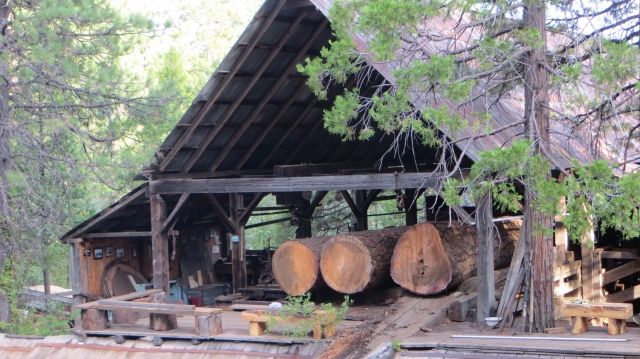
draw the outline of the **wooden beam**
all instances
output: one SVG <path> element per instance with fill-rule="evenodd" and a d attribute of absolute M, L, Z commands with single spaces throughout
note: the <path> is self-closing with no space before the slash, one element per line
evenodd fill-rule
<path fill-rule="evenodd" d="M 344 190 L 340 190 L 340 192 L 348 205 L 352 212 L 356 217 L 360 217 L 362 215 L 359 209 L 353 200 L 348 191 Z"/>
<path fill-rule="evenodd" d="M 319 206 L 321 201 L 325 198 L 328 193 L 328 191 L 316 191 L 315 195 L 314 196 L 310 202 L 309 206 L 303 215 L 306 217 L 308 217 L 312 216 L 314 212 L 316 207 Z"/>
<path fill-rule="evenodd" d="M 565 282 L 561 281 L 557 284 L 554 287 L 554 296 L 562 296 L 575 290 L 580 288 L 582 285 L 581 281 L 577 279 L 573 280 L 572 280 Z"/>
<path fill-rule="evenodd" d="M 253 169 L 249 170 L 235 170 L 211 172 L 203 172 L 184 174 L 180 173 L 162 174 L 155 174 L 149 177 L 153 180 L 176 179 L 197 179 L 233 177 L 254 176 L 268 176 L 273 174 L 273 171 L 270 169 Z"/>
<path fill-rule="evenodd" d="M 175 223 L 185 208 L 184 204 L 185 204 L 190 194 L 188 193 L 182 193 L 182 194 L 173 210 L 169 215 L 162 225 L 162 231 L 165 231 L 171 228 Z"/>
<path fill-rule="evenodd" d="M 354 230 L 361 231 L 368 230 L 368 207 L 365 206 L 365 202 L 367 197 L 367 190 L 355 190 L 355 203 L 358 209 L 359 215 L 353 214 L 357 217 L 355 217 L 356 226 L 354 226 Z"/>
<path fill-rule="evenodd" d="M 131 231 L 129 232 L 115 232 L 93 233 L 87 233 L 82 235 L 83 238 L 116 238 L 139 237 L 149 237 L 153 234 L 149 231 Z"/>
<path fill-rule="evenodd" d="M 462 221 L 467 224 L 475 224 L 473 220 L 475 219 L 461 206 L 455 205 L 454 204 L 451 208 Z"/>
<path fill-rule="evenodd" d="M 406 198 L 405 206 L 408 206 L 405 209 L 405 224 L 408 226 L 412 226 L 418 224 L 417 207 L 417 198 L 419 198 L 418 191 L 414 189 L 405 189 L 404 197 Z"/>
<path fill-rule="evenodd" d="M 246 224 L 245 229 L 248 229 L 260 227 L 272 224 L 284 222 L 292 220 L 291 219 L 291 217 L 284 217 L 279 219 L 271 220 L 254 224 L 247 225 Z"/>
<path fill-rule="evenodd" d="M 606 259 L 640 259 L 640 257 L 637 253 L 633 253 L 636 251 L 635 250 L 634 248 L 634 252 L 628 251 L 630 252 L 624 251 L 601 251 L 601 258 Z"/>
<path fill-rule="evenodd" d="M 492 316 L 496 310 L 495 305 L 494 251 L 493 243 L 494 237 L 494 233 L 492 197 L 490 192 L 476 199 L 476 228 L 477 234 L 476 238 L 477 256 L 476 255 L 478 286 L 477 313 L 477 323 L 484 323 L 485 318 Z"/>
<path fill-rule="evenodd" d="M 364 207 L 368 209 L 373 201 L 375 201 L 379 194 L 382 190 L 378 189 L 373 189 L 368 192 L 367 197 L 364 202 Z M 394 198 L 396 197 L 394 196 L 393 196 Z"/>
<path fill-rule="evenodd" d="M 147 290 L 138 292 L 134 292 L 119 296 L 108 298 L 108 300 L 115 301 L 128 301 L 145 297 L 161 293 L 162 291 L 158 289 L 151 289 Z"/>
<path fill-rule="evenodd" d="M 293 177 L 306 176 L 330 174 L 338 174 L 339 170 L 350 169 L 361 169 L 376 170 L 375 163 L 373 162 L 344 162 L 340 163 L 327 163 L 313 164 L 291 165 L 277 165 L 273 167 L 273 173 L 275 177 Z"/>
<path fill-rule="evenodd" d="M 254 75 L 243 88 L 240 93 L 236 95 L 232 104 L 227 109 L 222 117 L 216 122 L 216 126 L 209 132 L 201 142 L 197 150 L 189 159 L 181 169 L 180 173 L 188 173 L 193 166 L 201 156 L 215 137 L 241 104 L 244 99 L 250 92 L 254 86 L 279 52 L 279 47 L 282 47 L 291 35 L 295 32 L 303 18 L 307 16 L 308 12 L 301 12 L 298 16 L 287 32 L 280 41 L 276 47 L 263 61 L 261 65 L 256 71 Z M 218 156 L 215 163 L 214 161 L 215 166 L 211 166 L 210 171 L 215 170 L 224 157 Z M 262 100 L 258 106 L 261 110 L 267 102 Z M 216 161 L 220 158 L 220 162 Z"/>
<path fill-rule="evenodd" d="M 28 302 L 44 300 L 58 298 L 63 298 L 63 297 L 71 295 L 71 296 L 80 294 L 82 293 L 78 290 L 73 290 L 71 291 L 67 291 L 58 293 L 39 296 L 30 296 L 19 298 L 18 299 L 18 303 L 24 303 Z"/>
<path fill-rule="evenodd" d="M 306 88 L 306 83 L 302 82 L 294 91 L 294 93 L 290 96 L 288 101 L 282 106 L 277 114 L 272 118 L 267 126 L 260 133 L 260 134 L 243 156 L 236 164 L 234 167 L 234 170 L 239 170 L 245 163 L 270 132 L 273 127 L 277 124 L 280 119 L 286 112 L 294 101 Z"/>
<path fill-rule="evenodd" d="M 379 189 L 426 188 L 434 188 L 443 180 L 442 175 L 438 172 L 425 173 L 374 174 L 358 175 L 344 175 L 301 177 L 259 178 L 213 179 L 178 180 L 159 180 L 150 182 L 150 193 L 178 194 L 184 192 L 193 193 L 229 193 L 284 192 L 322 190 L 324 191 L 335 190 Z"/>
<path fill-rule="evenodd" d="M 290 9 L 304 7 L 308 7 L 313 6 L 315 5 L 308 0 L 290 0 L 285 7 L 285 9 Z"/>
<path fill-rule="evenodd" d="M 602 284 L 605 285 L 614 282 L 627 276 L 631 275 L 640 271 L 640 260 L 635 260 L 627 263 L 618 267 L 606 271 L 603 276 L 603 280 Z"/>
<path fill-rule="evenodd" d="M 94 225 L 103 221 L 111 215 L 127 205 L 141 196 L 146 192 L 146 186 L 143 186 L 135 192 L 122 199 L 116 204 L 112 207 L 106 209 L 99 214 L 92 220 L 85 225 L 79 228 L 72 233 L 71 233 L 62 238 L 69 238 L 82 237 L 82 233 Z"/>
<path fill-rule="evenodd" d="M 246 223 L 250 216 L 252 212 L 253 212 L 260 202 L 267 194 L 262 192 L 261 192 L 254 194 L 254 197 L 249 204 L 238 217 L 238 222 L 247 224 Z"/>
<path fill-rule="evenodd" d="M 213 207 L 214 211 L 230 233 L 234 234 L 238 233 L 238 228 L 236 225 L 229 217 L 213 194 L 207 192 L 206 197 Z"/>
<path fill-rule="evenodd" d="M 579 273 L 581 269 L 581 260 L 571 262 L 567 264 L 554 268 L 554 276 L 553 281 L 563 280 L 565 278 Z"/>
<path fill-rule="evenodd" d="M 166 154 L 155 173 L 163 172 L 169 164 L 192 135 L 198 126 L 206 116 L 208 112 L 218 98 L 225 90 L 227 86 L 241 67 L 256 45 L 287 2 L 287 0 L 280 0 L 274 7 L 269 15 L 262 23 L 259 29 L 255 34 L 247 47 L 236 61 L 229 73 L 211 95 L 192 122 L 190 127 L 185 131 L 168 154 Z"/>
<path fill-rule="evenodd" d="M 294 69 L 302 60 L 313 41 L 307 41 L 297 55 L 282 72 L 281 76 L 278 79 L 270 88 L 258 105 L 256 105 L 251 113 L 244 122 L 241 128 L 237 130 L 233 137 L 229 141 L 221 153 L 217 157 L 210 167 L 210 170 L 213 171 L 217 168 L 231 150 L 235 144 L 253 121 L 260 113 L 262 109 L 281 87 Z M 296 23 L 295 21 L 288 31 L 282 38 L 272 51 L 271 54 L 276 55 L 299 26 L 300 22 L 309 12 L 302 12 L 299 16 Z M 294 100 L 296 97 L 292 97 L 288 100 Z M 287 107 L 291 105 L 289 101 Z M 271 61 L 272 57 L 268 59 Z"/>
<path fill-rule="evenodd" d="M 162 230 L 162 226 L 166 219 L 166 205 L 160 194 L 154 193 L 149 195 L 150 203 L 152 242 L 152 253 L 153 279 L 154 289 L 162 289 L 166 294 L 166 298 L 169 299 L 169 249 L 169 241 L 165 231 Z"/>
<path fill-rule="evenodd" d="M 245 230 L 244 223 L 241 223 L 239 219 L 240 210 L 243 205 L 243 200 L 242 195 L 235 193 L 229 193 L 229 197 L 230 219 L 236 227 L 238 231 L 233 235 L 238 237 L 238 242 L 232 241 L 231 245 L 232 249 L 232 279 L 233 293 L 237 293 L 239 289 L 247 286 L 246 258 L 245 247 Z"/>
<path fill-rule="evenodd" d="M 632 301 L 640 297 L 640 284 L 622 291 L 609 294 L 605 298 L 607 302 L 613 303 L 617 302 L 619 303 Z"/>

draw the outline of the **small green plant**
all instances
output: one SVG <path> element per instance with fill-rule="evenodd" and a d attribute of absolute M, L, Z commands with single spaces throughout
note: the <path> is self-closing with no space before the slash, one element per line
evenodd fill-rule
<path fill-rule="evenodd" d="M 402 344 L 401 340 L 397 339 L 393 339 L 391 343 L 394 351 L 399 352 L 401 351 L 401 344 Z"/>
<path fill-rule="evenodd" d="M 272 329 L 281 324 L 288 324 L 283 327 L 283 335 L 299 338 L 306 337 L 313 329 L 318 329 L 326 333 L 328 327 L 334 330 L 336 325 L 345 318 L 348 310 L 353 301 L 349 299 L 349 296 L 345 296 L 344 301 L 338 309 L 330 303 L 321 304 L 319 310 L 315 310 L 315 305 L 311 300 L 311 293 L 306 293 L 299 296 L 290 296 L 285 299 L 289 302 L 282 307 L 278 314 L 267 313 L 268 319 L 266 326 L 266 332 L 272 331 Z"/>

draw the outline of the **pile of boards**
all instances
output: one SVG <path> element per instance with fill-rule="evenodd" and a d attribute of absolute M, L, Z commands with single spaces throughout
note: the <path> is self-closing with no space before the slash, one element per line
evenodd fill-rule
<path fill-rule="evenodd" d="M 446 222 L 428 222 L 409 227 L 397 227 L 331 236 L 289 240 L 277 249 L 272 259 L 274 274 L 281 288 L 289 295 L 298 295 L 308 292 L 320 292 L 330 288 L 340 293 L 351 294 L 391 285 L 395 282 L 405 289 L 417 294 L 425 295 L 438 293 L 457 285 L 463 281 L 476 275 L 476 228 L 469 225 Z M 520 219 L 495 223 L 494 253 L 495 267 L 500 268 L 509 266 L 521 224 Z"/>

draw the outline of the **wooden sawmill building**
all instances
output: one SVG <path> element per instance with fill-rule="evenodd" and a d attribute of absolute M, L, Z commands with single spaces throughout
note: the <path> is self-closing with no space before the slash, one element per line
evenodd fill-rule
<path fill-rule="evenodd" d="M 327 14 L 331 0 L 267 0 L 182 117 L 156 152 L 156 163 L 142 170 L 137 178 L 142 184 L 120 200 L 72 229 L 61 238 L 70 245 L 74 299 L 77 306 L 104 296 L 106 291 L 115 296 L 130 289 L 110 287 L 105 277 L 116 274 L 118 264 L 135 268 L 138 283 L 149 282 L 143 289 L 156 288 L 170 294 L 171 281 L 202 275 L 202 284 L 229 281 L 231 293 L 256 283 L 259 275 L 247 262 L 245 240 L 246 223 L 262 199 L 269 194 L 276 196 L 279 205 L 301 219 L 295 235 L 299 238 L 312 237 L 310 222 L 316 208 L 330 191 L 342 191 L 353 213 L 352 231 L 367 230 L 367 209 L 382 190 L 401 191 L 409 203 L 430 188 L 438 188 L 444 179 L 436 170 L 441 149 L 427 147 L 415 142 L 391 152 L 396 136 L 378 131 L 369 141 L 344 141 L 324 128 L 323 111 L 331 107 L 336 96 L 356 86 L 370 94 L 384 82 L 393 82 L 392 63 L 372 63 L 374 71 L 366 80 L 350 79 L 343 85 L 331 85 L 326 100 L 318 99 L 306 85 L 306 79 L 295 68 L 308 57 L 317 56 L 333 37 Z M 474 106 L 461 110 L 470 127 L 456 134 L 457 142 L 449 157 L 462 162 L 462 168 L 469 168 L 481 151 L 503 146 L 522 137 L 523 125 L 509 126 L 521 119 L 524 101 L 517 94 L 491 107 L 493 128 L 505 128 L 490 136 L 473 138 Z M 565 251 L 574 251 L 583 262 L 558 281 L 563 294 L 583 288 L 591 300 L 601 301 L 601 285 L 612 283 L 621 278 L 599 274 L 603 264 L 612 268 L 622 261 L 640 258 L 633 251 L 600 251 L 569 243 L 558 223 L 556 242 L 560 258 L 558 268 L 565 266 Z M 552 138 L 555 163 L 571 168 L 570 158 L 589 158 L 580 144 L 554 132 Z M 406 225 L 417 224 L 416 206 L 406 206 Z M 624 302 L 637 298 L 633 291 L 619 291 L 617 301 Z M 475 208 L 458 208 L 444 213 L 461 217 Z M 355 35 L 356 44 L 365 52 L 367 42 Z M 229 263 L 215 263 L 219 258 L 230 258 Z M 489 207 L 492 217 L 501 215 Z"/>

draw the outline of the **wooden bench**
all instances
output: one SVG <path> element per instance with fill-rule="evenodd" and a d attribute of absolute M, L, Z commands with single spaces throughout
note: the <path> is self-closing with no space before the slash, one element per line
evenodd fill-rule
<path fill-rule="evenodd" d="M 578 334 L 584 333 L 587 329 L 589 318 L 609 318 L 608 329 L 609 335 L 618 335 L 626 332 L 626 319 L 633 315 L 633 308 L 632 304 L 624 303 L 590 303 L 588 304 L 564 303 L 564 316 L 571 316 L 573 325 L 571 333 Z"/>
<path fill-rule="evenodd" d="M 119 300 L 123 297 L 112 298 L 79 305 L 74 307 L 81 310 L 82 329 L 85 331 L 94 331 L 108 329 L 107 315 L 107 311 L 125 310 L 138 313 L 145 313 L 150 314 L 150 329 L 161 331 L 173 329 L 177 327 L 176 315 L 181 315 L 186 316 L 193 315 L 195 318 L 195 334 L 204 337 L 210 337 L 222 333 L 222 320 L 221 315 L 223 311 L 221 308 L 210 308 L 196 307 L 192 305 L 187 305 L 152 302 L 131 302 Z M 159 295 L 157 299 L 162 300 L 164 293 L 155 293 L 152 295 Z M 132 296 L 128 295 L 127 300 Z"/>
<path fill-rule="evenodd" d="M 263 334 L 266 329 L 266 324 L 272 316 L 278 323 L 297 323 L 310 319 L 308 318 L 283 318 L 278 315 L 278 311 L 250 310 L 242 311 L 242 321 L 249 321 L 249 336 L 259 336 Z M 325 338 L 331 338 L 335 335 L 336 329 L 334 323 L 324 326 L 324 334 Z M 314 324 L 313 333 L 313 339 L 321 339 L 323 332 L 322 323 Z M 320 316 L 326 312 L 319 310 L 313 313 Z"/>

